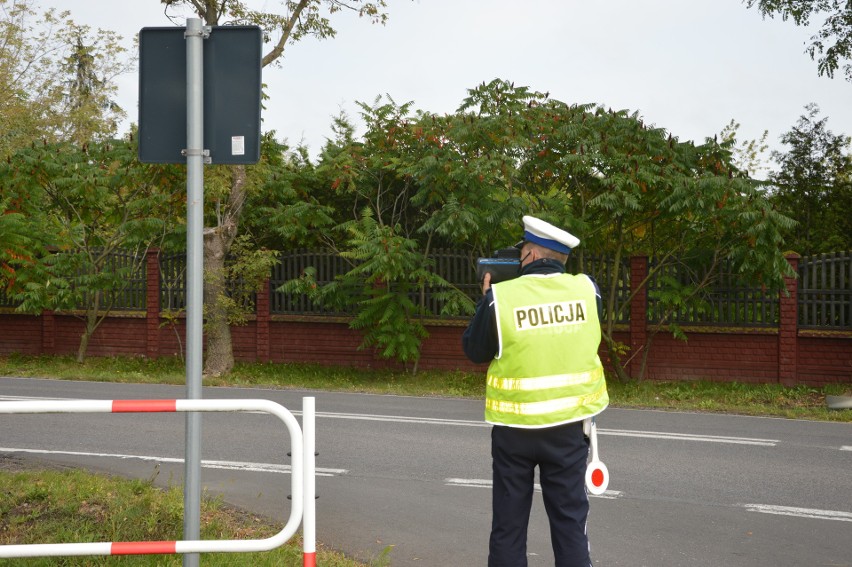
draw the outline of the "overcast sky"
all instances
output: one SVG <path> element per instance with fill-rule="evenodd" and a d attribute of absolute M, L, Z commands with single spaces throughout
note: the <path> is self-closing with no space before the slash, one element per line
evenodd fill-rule
<path fill-rule="evenodd" d="M 354 101 L 371 102 L 387 92 L 397 103 L 413 101 L 414 108 L 440 113 L 454 112 L 471 87 L 498 77 L 545 93 L 566 103 L 596 103 L 633 112 L 683 140 L 700 141 L 717 133 L 733 118 L 741 124 L 741 139 L 756 139 L 767 129 L 772 149 L 783 149 L 778 138 L 792 127 L 808 103 L 817 102 L 833 133 L 852 134 L 852 85 L 839 74 L 833 79 L 817 76 L 817 65 L 804 51 L 816 28 L 804 29 L 778 19 L 763 20 L 755 9 L 749 9 L 739 0 L 388 0 L 390 19 L 383 27 L 342 11 L 331 17 L 339 35 L 321 42 L 310 38 L 287 47 L 282 67 L 263 70 L 270 98 L 263 114 L 263 130 L 273 130 L 293 144 L 303 140 L 315 155 L 331 132 L 331 119 L 343 110 L 353 118 L 359 113 Z M 158 0 L 41 0 L 42 5 L 70 10 L 76 22 L 119 32 L 131 48 L 132 38 L 142 27 L 170 25 Z M 120 101 L 132 122 L 137 122 L 138 76 L 133 74 L 120 78 Z M 248 0 L 249 6 L 274 10 L 279 0 Z"/>

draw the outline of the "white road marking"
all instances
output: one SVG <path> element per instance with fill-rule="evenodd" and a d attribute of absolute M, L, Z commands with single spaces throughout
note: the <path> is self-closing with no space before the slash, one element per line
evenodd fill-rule
<path fill-rule="evenodd" d="M 0 395 L 0 400 L 13 401 L 22 401 L 45 400 L 52 400 L 50 401 L 65 400 L 69 398 L 60 398 L 40 397 L 18 396 Z"/>
<path fill-rule="evenodd" d="M 731 444 L 774 447 L 779 444 L 780 440 L 755 438 L 705 435 L 648 431 L 605 429 L 598 428 L 598 434 L 620 437 L 627 437 L 657 439 L 675 441 L 709 442 Z M 402 423 L 433 425 L 475 427 L 487 428 L 492 425 L 479 420 L 465 420 L 422 417 L 347 413 L 317 412 L 316 418 Z M 31 398 L 12 396 L 0 396 L 0 399 L 14 400 L 47 399 L 55 400 L 64 398 Z M 289 410 L 296 416 L 301 416 L 301 411 Z M 247 413 L 257 413 L 267 415 L 263 412 L 243 412 Z M 852 450 L 849 446 L 840 450 Z"/>
<path fill-rule="evenodd" d="M 491 488 L 493 481 L 485 479 L 445 478 L 444 481 L 445 486 L 469 487 L 480 488 Z M 624 492 L 611 490 L 607 490 L 604 494 L 598 496 L 588 495 L 591 497 L 607 499 L 614 499 L 622 496 Z M 535 482 L 534 487 L 535 492 L 541 492 L 541 485 Z"/>
<path fill-rule="evenodd" d="M 645 431 L 602 429 L 598 428 L 598 433 L 604 435 L 628 437 L 637 437 L 657 439 L 723 443 L 733 444 L 767 446 L 774 447 L 780 442 L 779 440 L 754 438 L 703 435 Z M 483 421 L 459 420 L 451 420 L 435 418 L 377 415 L 371 414 L 329 413 L 317 412 L 317 418 L 351 419 L 356 420 L 422 424 L 437 425 L 454 425 L 476 427 L 492 427 Z"/>
<path fill-rule="evenodd" d="M 184 463 L 184 458 L 175 458 L 152 456 L 86 452 L 58 451 L 0 447 L 0 452 L 7 453 L 20 453 L 63 456 L 73 456 L 103 458 L 132 459 L 163 463 Z M 291 465 L 231 461 L 201 460 L 201 468 L 258 472 L 268 472 L 280 474 L 290 474 L 292 470 Z M 334 476 L 348 473 L 348 469 L 321 468 L 317 466 L 316 471 L 317 476 Z"/>
<path fill-rule="evenodd" d="M 321 418 L 346 419 L 368 421 L 422 424 L 437 425 L 451 425 L 475 427 L 491 427 L 491 425 L 482 421 L 460 420 L 452 420 L 436 418 L 401 416 L 397 416 L 366 414 L 334 413 L 317 412 L 316 417 Z M 301 412 L 294 412 L 295 415 Z"/>
<path fill-rule="evenodd" d="M 769 514 L 806 518 L 852 522 L 852 513 L 843 511 L 813 509 L 761 504 L 744 504 L 741 506 L 748 511 Z M 491 480 L 481 479 L 447 478 L 443 480 L 446 486 L 484 488 L 489 488 L 493 485 Z M 620 491 L 608 490 L 596 498 L 613 499 L 621 497 L 624 493 Z M 541 488 L 539 484 L 534 484 L 534 490 L 540 492 Z M 595 497 L 593 494 L 588 496 Z"/>
<path fill-rule="evenodd" d="M 805 518 L 810 518 L 826 520 L 832 520 L 852 522 L 852 513 L 843 511 L 838 511 L 813 509 L 760 504 L 744 504 L 745 509 L 749 511 L 770 514 L 782 515 Z"/>
<path fill-rule="evenodd" d="M 611 430 L 598 428 L 598 433 L 604 435 L 672 440 L 724 443 L 747 445 L 767 446 L 774 447 L 780 442 L 779 440 L 754 438 L 704 435 L 630 430 Z"/>
<path fill-rule="evenodd" d="M 852 451 L 852 446 L 843 446 L 839 449 L 842 451 Z"/>

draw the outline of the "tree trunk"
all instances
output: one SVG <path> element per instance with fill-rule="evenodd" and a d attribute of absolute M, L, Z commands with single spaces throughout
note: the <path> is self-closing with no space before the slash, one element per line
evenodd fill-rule
<path fill-rule="evenodd" d="M 218 228 L 204 231 L 204 277 L 206 353 L 203 375 L 208 376 L 217 376 L 226 374 L 232 370 L 234 362 L 232 343 L 226 299 L 226 272 L 225 259 L 233 237 L 229 238 L 227 232 Z"/>
<path fill-rule="evenodd" d="M 614 331 L 617 318 L 616 307 L 616 296 L 620 270 L 623 247 L 623 238 L 622 233 L 623 220 L 618 217 L 614 233 L 618 235 L 618 239 L 610 277 L 610 285 L 607 291 L 608 300 L 604 315 L 601 321 L 602 325 L 602 334 L 613 369 L 618 380 L 623 383 L 629 381 L 630 377 L 622 361 L 621 353 L 623 346 L 614 339 Z"/>
<path fill-rule="evenodd" d="M 619 345 L 612 338 L 605 334 L 603 336 L 612 367 L 619 382 L 624 383 L 628 382 L 630 378 L 621 357 Z"/>
<path fill-rule="evenodd" d="M 76 358 L 76 362 L 80 363 L 84 362 L 88 346 L 90 335 L 87 328 L 82 334 Z"/>
<path fill-rule="evenodd" d="M 91 338 L 99 325 L 100 321 L 98 317 L 100 306 L 100 301 L 101 293 L 96 291 L 94 294 L 93 303 L 87 306 L 84 318 L 84 330 L 78 348 L 76 359 L 77 363 L 83 363 L 86 357 L 89 343 Z"/>
<path fill-rule="evenodd" d="M 234 360 L 229 320 L 229 313 L 226 280 L 226 260 L 232 244 L 238 232 L 239 219 L 245 199 L 246 172 L 244 166 L 234 166 L 232 170 L 231 189 L 228 201 L 224 208 L 225 213 L 219 217 L 219 225 L 214 228 L 204 228 L 204 265 L 206 357 L 203 372 L 204 376 L 218 376 L 229 373 L 233 368 Z"/>

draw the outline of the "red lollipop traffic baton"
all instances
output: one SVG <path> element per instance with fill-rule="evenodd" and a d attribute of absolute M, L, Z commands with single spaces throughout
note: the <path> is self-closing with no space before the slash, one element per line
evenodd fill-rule
<path fill-rule="evenodd" d="M 606 491 L 609 481 L 609 473 L 605 464 L 599 460 L 598 451 L 596 425 L 595 417 L 586 420 L 590 442 L 590 455 L 591 459 L 587 466 L 585 481 L 586 487 L 588 492 L 593 495 L 601 495 Z"/>

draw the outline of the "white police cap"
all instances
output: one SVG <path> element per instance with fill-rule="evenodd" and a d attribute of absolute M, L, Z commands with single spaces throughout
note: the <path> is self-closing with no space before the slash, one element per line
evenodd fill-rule
<path fill-rule="evenodd" d="M 577 237 L 540 219 L 528 215 L 523 217 L 524 227 L 524 240 L 516 246 L 520 247 L 525 242 L 531 242 L 564 254 L 569 254 L 571 249 L 579 245 L 580 241 Z"/>

